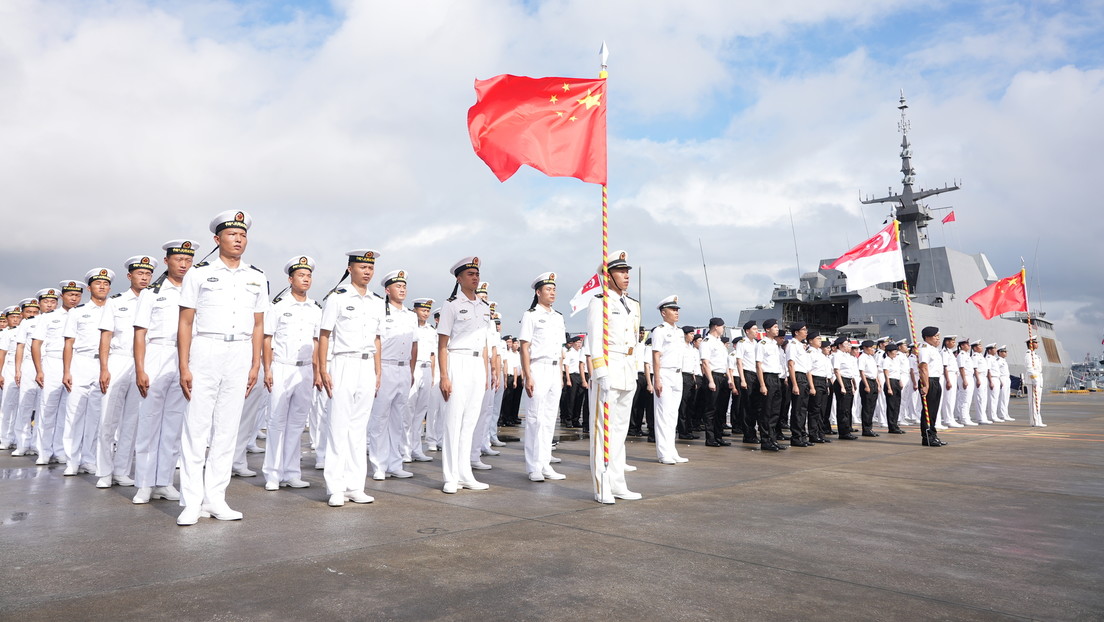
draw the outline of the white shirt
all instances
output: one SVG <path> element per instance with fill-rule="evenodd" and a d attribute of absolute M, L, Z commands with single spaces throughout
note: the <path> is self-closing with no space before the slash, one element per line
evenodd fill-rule
<path fill-rule="evenodd" d="M 892 357 L 887 355 L 883 358 L 882 365 L 883 370 L 890 379 L 901 381 L 908 377 L 909 364 L 908 357 L 898 352 L 898 355 Z"/>
<path fill-rule="evenodd" d="M 938 348 L 927 343 L 922 343 L 918 352 L 918 366 L 921 364 L 927 364 L 929 378 L 941 378 L 944 374 L 944 361 L 943 352 Z"/>
<path fill-rule="evenodd" d="M 645 341 L 639 341 L 634 348 L 634 354 L 636 366 L 636 371 L 639 373 L 645 373 L 645 364 L 651 365 L 650 359 L 646 357 L 649 347 L 645 345 Z"/>
<path fill-rule="evenodd" d="M 859 370 L 869 381 L 877 381 L 878 369 L 874 356 L 867 354 L 864 352 L 858 356 L 857 365 Z"/>
<path fill-rule="evenodd" d="M 757 341 L 750 339 L 746 337 L 738 342 L 735 347 L 734 352 L 742 363 L 743 371 L 748 372 L 755 373 L 755 356 Z M 739 369 L 737 366 L 733 369 Z"/>
<path fill-rule="evenodd" d="M 1039 384 L 1041 380 L 1042 370 L 1041 359 L 1035 351 L 1028 350 L 1024 356 L 1025 378 L 1029 384 Z"/>
<path fill-rule="evenodd" d="M 437 334 L 449 336 L 448 351 L 465 350 L 481 353 L 487 346 L 488 329 L 493 330 L 493 325 L 488 304 L 477 296 L 470 301 L 461 291 L 454 300 L 446 302 L 442 308 Z M 488 357 L 490 352 L 488 347 Z"/>
<path fill-rule="evenodd" d="M 853 379 L 858 378 L 858 368 L 856 358 L 849 352 L 838 350 L 831 355 L 831 362 L 833 370 L 838 370 L 842 378 Z"/>
<path fill-rule="evenodd" d="M 64 345 L 63 331 L 66 323 L 67 311 L 59 307 L 55 311 L 38 316 L 38 320 L 33 327 L 32 340 L 43 341 L 42 350 L 43 355 L 58 358 L 62 356 Z M 30 352 L 28 351 L 25 356 L 30 359 Z"/>
<path fill-rule="evenodd" d="M 416 339 L 418 343 L 417 358 L 417 362 L 429 362 L 437 351 L 438 341 L 438 337 L 435 328 L 427 323 L 416 328 Z"/>
<path fill-rule="evenodd" d="M 565 332 L 564 318 L 560 312 L 538 305 L 533 309 L 522 314 L 519 336 L 520 341 L 527 342 L 531 361 L 558 361 L 561 353 L 561 345 L 563 341 Z"/>
<path fill-rule="evenodd" d="M 693 346 L 692 342 L 685 344 L 684 352 L 684 357 L 681 366 L 683 372 L 700 375 L 700 362 L 701 358 L 698 349 Z"/>
<path fill-rule="evenodd" d="M 955 356 L 958 368 L 965 369 L 968 375 L 974 373 L 976 362 L 972 352 L 959 350 Z"/>
<path fill-rule="evenodd" d="M 333 344 L 333 354 L 373 354 L 375 350 L 375 338 L 381 334 L 381 323 L 383 312 L 383 301 L 377 296 L 366 289 L 364 295 L 359 294 L 354 286 L 339 289 L 328 297 L 323 308 L 320 330 L 330 331 L 330 339 Z"/>
<path fill-rule="evenodd" d="M 786 352 L 788 361 L 794 361 L 794 373 L 802 375 L 812 370 L 813 361 L 808 346 L 795 339 L 787 342 Z"/>
<path fill-rule="evenodd" d="M 710 371 L 716 373 L 724 373 L 727 365 L 728 353 L 724 343 L 722 343 L 720 337 L 715 337 L 711 335 L 707 335 L 702 341 L 699 350 L 701 360 L 708 361 L 710 367 Z"/>
<path fill-rule="evenodd" d="M 755 361 L 761 363 L 763 373 L 779 374 L 783 373 L 782 360 L 782 351 L 776 343 L 774 339 L 766 338 L 761 340 L 756 344 L 755 355 Z"/>
<path fill-rule="evenodd" d="M 195 330 L 197 334 L 233 335 L 246 339 L 253 334 L 254 314 L 265 312 L 268 306 L 268 290 L 265 272 L 242 261 L 236 269 L 228 268 L 220 257 L 209 262 L 196 265 L 184 275 L 179 302 L 180 307 L 195 309 Z"/>
<path fill-rule="evenodd" d="M 828 356 L 824 354 L 820 348 L 811 348 L 810 357 L 812 362 L 811 369 L 811 374 L 816 377 L 829 378 L 832 374 L 832 365 Z"/>
<path fill-rule="evenodd" d="M 297 300 L 289 293 L 272 304 L 265 316 L 264 334 L 272 337 L 271 344 L 274 361 L 285 363 L 295 363 L 312 360 L 314 345 L 314 338 L 321 325 L 322 310 L 319 304 L 309 297 L 301 302 Z"/>
<path fill-rule="evenodd" d="M 1002 357 L 998 355 L 992 364 L 993 366 L 993 375 L 1003 378 L 1010 378 L 1010 370 L 1006 358 Z"/>
<path fill-rule="evenodd" d="M 12 337 L 11 358 L 14 360 L 16 350 L 18 345 L 23 344 L 24 348 L 23 361 L 24 371 L 33 371 L 34 367 L 30 347 L 31 335 L 40 315 L 33 317 L 24 319 L 18 327 Z"/>
<path fill-rule="evenodd" d="M 135 307 L 133 322 L 133 327 L 147 329 L 147 341 L 161 340 L 174 346 L 177 338 L 181 288 L 166 279 L 159 284 L 146 288 L 139 294 Z"/>
<path fill-rule="evenodd" d="M 100 333 L 99 327 L 106 305 L 99 305 L 89 302 L 74 307 L 67 316 L 67 320 L 62 335 L 65 339 L 74 338 L 73 353 L 84 356 L 95 356 L 99 353 Z"/>
<path fill-rule="evenodd" d="M 989 359 L 982 353 L 974 352 L 973 356 L 975 367 L 975 375 L 980 378 L 978 379 L 987 377 L 990 367 Z"/>
<path fill-rule="evenodd" d="M 381 344 L 381 359 L 385 361 L 393 361 L 409 363 L 411 356 L 411 351 L 416 337 L 417 317 L 414 312 L 404 308 L 397 309 L 393 306 L 390 307 L 390 315 L 386 313 L 387 309 L 381 305 L 381 322 L 380 326 Z"/>
<path fill-rule="evenodd" d="M 686 344 L 681 329 L 665 322 L 652 331 L 652 351 L 660 353 L 660 369 L 675 370 L 683 370 L 682 366 L 686 351 Z"/>
<path fill-rule="evenodd" d="M 134 321 L 139 295 L 129 288 L 126 291 L 109 297 L 103 310 L 98 328 L 102 331 L 111 332 L 110 349 L 111 354 L 118 353 L 133 356 L 133 337 Z"/>

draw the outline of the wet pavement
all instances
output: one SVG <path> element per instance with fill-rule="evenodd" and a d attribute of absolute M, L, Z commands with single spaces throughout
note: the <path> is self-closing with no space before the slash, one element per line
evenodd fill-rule
<path fill-rule="evenodd" d="M 1104 394 L 1045 396 L 1046 428 L 1030 428 L 1024 400 L 1012 400 L 1014 422 L 942 432 L 947 448 L 922 448 L 915 426 L 905 434 L 765 454 L 742 445 L 709 449 L 699 440 L 678 445 L 690 463 L 664 467 L 644 439 L 629 439 L 630 486 L 645 498 L 605 507 L 592 501 L 586 442 L 567 429 L 556 454 L 567 480 L 532 483 L 526 477 L 520 442 L 509 442 L 500 456 L 483 458 L 495 468 L 476 474 L 491 490 L 442 494 L 439 462 L 408 464 L 415 478 L 367 483 L 376 503 L 330 508 L 310 450 L 302 461 L 311 488 L 265 492 L 262 477 L 232 480 L 227 501 L 246 516 L 236 523 L 202 519 L 196 527 L 176 527 L 177 503 L 130 504 L 135 488 L 96 489 L 94 476 L 62 477 L 62 466 L 34 467 L 33 458 L 0 457 L 0 620 L 288 620 L 720 620 L 1104 619 Z M 503 428 L 501 437 L 518 437 L 520 428 Z M 264 458 L 249 457 L 256 471 Z"/>

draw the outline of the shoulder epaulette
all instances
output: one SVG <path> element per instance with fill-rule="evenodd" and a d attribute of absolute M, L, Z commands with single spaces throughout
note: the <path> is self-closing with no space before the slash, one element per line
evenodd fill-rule
<path fill-rule="evenodd" d="M 557 310 L 552 310 L 556 313 L 562 315 L 562 313 Z"/>
<path fill-rule="evenodd" d="M 282 301 L 283 298 L 280 296 L 278 296 L 272 300 L 272 304 L 276 304 Z"/>
<path fill-rule="evenodd" d="M 263 274 L 263 270 L 251 264 L 250 263 L 250 268 L 259 272 L 262 272 Z"/>
<path fill-rule="evenodd" d="M 339 294 L 343 294 L 347 292 L 347 288 L 338 288 L 333 291 L 333 293 Z"/>
<path fill-rule="evenodd" d="M 323 308 L 321 303 L 315 300 L 316 301 L 313 301 L 316 306 L 321 309 L 322 308 Z"/>
<path fill-rule="evenodd" d="M 632 296 L 625 296 L 628 298 L 633 301 L 638 303 L 639 305 L 639 300 L 636 299 L 631 297 Z"/>
<path fill-rule="evenodd" d="M 118 298 L 122 296 L 122 293 L 117 293 L 115 294 L 110 296 L 110 298 L 115 299 L 113 298 Z"/>
<path fill-rule="evenodd" d="M 82 303 L 80 304 L 79 304 L 72 308 L 80 308 L 86 306 L 87 303 Z"/>
<path fill-rule="evenodd" d="M 204 261 L 194 265 L 193 267 L 196 268 L 206 267 L 206 266 L 210 265 L 208 261 Z"/>
<path fill-rule="evenodd" d="M 595 298 L 599 298 L 599 299 L 603 297 L 603 294 L 601 293 L 599 293 L 594 295 Z"/>

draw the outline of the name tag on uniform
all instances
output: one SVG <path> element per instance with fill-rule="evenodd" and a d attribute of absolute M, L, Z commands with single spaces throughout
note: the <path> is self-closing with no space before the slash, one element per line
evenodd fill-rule
<path fill-rule="evenodd" d="M 355 310 L 355 307 L 353 306 L 348 306 L 347 305 L 346 310 L 351 311 Z"/>
<path fill-rule="evenodd" d="M 545 323 L 546 321 L 547 320 L 541 319 L 537 321 L 539 322 L 537 323 Z"/>
<path fill-rule="evenodd" d="M 168 300 L 167 299 L 167 297 L 160 297 L 155 300 L 157 302 Z"/>
<path fill-rule="evenodd" d="M 128 311 L 128 308 L 126 307 L 122 307 L 117 310 L 121 311 L 119 312 Z"/>
<path fill-rule="evenodd" d="M 466 314 L 468 311 L 465 309 L 463 309 L 459 311 L 459 314 Z"/>
<path fill-rule="evenodd" d="M 293 314 L 289 312 L 286 312 L 282 314 L 284 315 L 282 316 L 287 317 L 292 317 Z"/>
<path fill-rule="evenodd" d="M 209 282 L 218 282 L 220 278 L 216 277 L 212 276 L 213 277 L 208 277 L 207 280 Z"/>
<path fill-rule="evenodd" d="M 385 321 L 386 323 L 390 323 L 394 321 L 393 319 L 389 318 L 388 317 Z"/>

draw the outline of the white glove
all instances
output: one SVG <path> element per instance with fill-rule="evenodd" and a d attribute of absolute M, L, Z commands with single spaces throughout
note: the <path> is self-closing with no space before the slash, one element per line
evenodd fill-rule
<path fill-rule="evenodd" d="M 596 384 L 600 393 L 598 394 L 606 394 L 609 389 L 609 378 L 607 374 L 602 376 L 591 380 Z"/>

